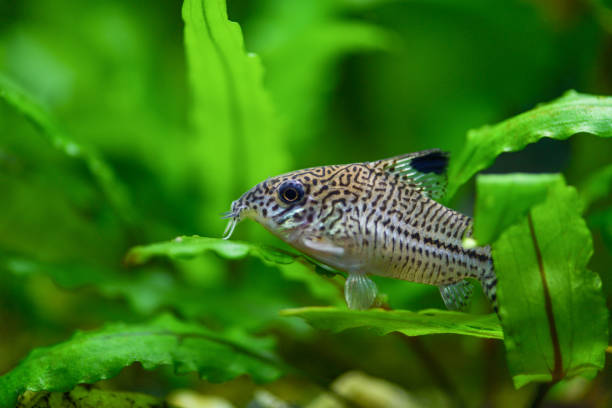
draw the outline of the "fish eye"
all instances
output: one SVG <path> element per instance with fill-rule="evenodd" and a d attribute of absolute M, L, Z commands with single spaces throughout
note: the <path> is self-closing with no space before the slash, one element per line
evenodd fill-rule
<path fill-rule="evenodd" d="M 303 198 L 304 194 L 303 187 L 298 182 L 292 181 L 287 181 L 280 186 L 278 190 L 278 194 L 279 198 L 282 202 L 286 204 L 290 204 L 299 202 Z"/>

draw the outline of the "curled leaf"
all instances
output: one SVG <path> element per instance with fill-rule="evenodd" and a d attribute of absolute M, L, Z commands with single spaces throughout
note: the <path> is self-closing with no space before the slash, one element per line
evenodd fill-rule
<path fill-rule="evenodd" d="M 469 131 L 465 145 L 458 155 L 450 159 L 448 176 L 449 180 L 447 196 L 452 197 L 461 186 L 465 183 L 476 173 L 492 164 L 496 157 L 505 152 L 512 152 L 521 150 L 527 145 L 535 142 L 544 137 L 562 140 L 580 133 L 587 133 L 602 137 L 612 137 L 612 97 L 597 96 L 569 91 L 561 97 L 549 103 L 540 105 L 533 109 L 495 125 Z"/>

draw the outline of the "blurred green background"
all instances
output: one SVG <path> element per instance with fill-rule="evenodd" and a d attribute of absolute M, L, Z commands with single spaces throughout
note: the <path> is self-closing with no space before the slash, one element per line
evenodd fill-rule
<path fill-rule="evenodd" d="M 367 161 L 432 147 L 458 152 L 469 129 L 503 120 L 561 95 L 566 90 L 612 95 L 612 10 L 597 0 L 518 0 L 508 1 L 276 0 L 228 1 L 228 16 L 242 26 L 246 49 L 261 56 L 263 78 L 275 119 L 266 135 L 248 134 L 248 140 L 227 140 L 202 124 L 189 79 L 179 1 L 17 1 L 0 0 L 0 71 L 35 97 L 76 143 L 98 151 L 127 190 L 128 211 L 113 205 L 83 162 L 56 148 L 13 108 L 0 102 L 0 374 L 10 370 L 31 348 L 64 340 L 76 329 L 89 329 L 111 320 L 136 321 L 166 310 L 220 329 L 239 327 L 258 333 L 275 334 L 284 358 L 315 376 L 330 380 L 349 370 L 360 370 L 397 384 L 416 395 L 439 395 L 441 386 L 418 350 L 423 344 L 441 364 L 469 406 L 516 406 L 532 399 L 534 385 L 514 392 L 505 364 L 502 344 L 497 342 L 451 336 L 426 337 L 418 346 L 407 347 L 401 339 L 354 331 L 338 335 L 314 332 L 301 321 L 277 317 L 281 308 L 342 303 L 340 294 L 329 288 L 314 290 L 296 270 L 279 271 L 254 260 L 227 262 L 212 256 L 170 263 L 160 261 L 143 268 L 128 268 L 121 262 L 129 247 L 186 235 L 220 236 L 225 225 L 219 216 L 237 196 L 263 178 L 294 169 L 327 164 Z M 570 184 L 578 185 L 589 173 L 612 162 L 610 142 L 582 134 L 565 142 L 544 140 L 519 153 L 502 155 L 488 171 L 564 172 Z M 256 386 L 245 377 L 223 385 L 211 385 L 191 377 L 173 377 L 166 369 L 144 374 L 134 365 L 104 386 L 162 396 L 182 386 L 225 397 L 239 406 L 249 401 Z M 609 366 L 594 382 L 575 381 L 560 388 L 550 397 L 560 404 L 577 403 L 600 407 L 612 405 L 612 373 Z M 396 308 L 443 307 L 436 288 L 381 279 L 376 281 Z M 590 268 L 601 273 L 610 306 L 610 241 L 594 226 L 595 254 Z M 292 376 L 266 387 L 287 400 L 306 402 L 319 391 Z M 238 226 L 234 238 L 283 245 L 252 222 Z M 450 204 L 466 213 L 471 213 L 473 190 L 467 185 Z M 593 215 L 612 204 L 610 198 L 593 206 Z M 487 310 L 481 296 L 474 309 Z"/>

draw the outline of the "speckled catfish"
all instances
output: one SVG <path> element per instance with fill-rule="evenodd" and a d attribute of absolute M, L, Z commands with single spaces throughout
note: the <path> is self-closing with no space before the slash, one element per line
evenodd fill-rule
<path fill-rule="evenodd" d="M 231 210 L 223 216 L 230 219 L 224 238 L 230 237 L 237 223 L 246 218 L 252 218 L 293 247 L 326 265 L 346 272 L 345 295 L 348 306 L 353 309 L 366 309 L 373 305 L 377 292 L 376 285 L 367 275 L 376 275 L 438 286 L 448 309 L 463 309 L 468 306 L 473 288 L 467 278 L 478 279 L 495 310 L 496 308 L 496 278 L 489 247 L 463 248 L 462 239 L 471 235 L 472 219 L 435 201 L 445 195 L 447 155 L 436 148 L 372 162 L 324 166 L 295 171 L 267 179 L 252 188 L 231 204 Z"/>

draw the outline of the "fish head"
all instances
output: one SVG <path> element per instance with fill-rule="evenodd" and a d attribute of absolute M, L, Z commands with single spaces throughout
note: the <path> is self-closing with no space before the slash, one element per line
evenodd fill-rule
<path fill-rule="evenodd" d="M 340 211 L 334 217 L 330 217 L 330 211 L 334 211 L 334 203 L 341 202 L 345 207 L 349 202 L 349 195 L 355 196 L 351 190 L 350 179 L 345 176 L 349 165 L 333 165 L 296 171 L 270 178 L 256 185 L 232 203 L 230 211 L 223 216 L 230 219 L 224 238 L 228 239 L 237 223 L 247 218 L 253 219 L 271 232 L 287 242 L 292 243 L 304 230 L 315 231 L 322 235 L 332 232 L 326 227 L 329 219 L 336 219 L 344 214 Z"/>

